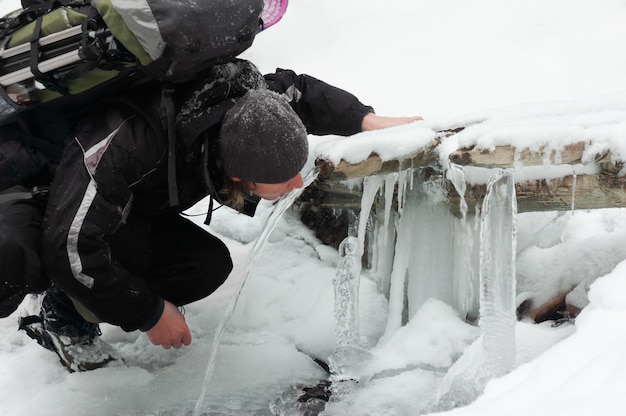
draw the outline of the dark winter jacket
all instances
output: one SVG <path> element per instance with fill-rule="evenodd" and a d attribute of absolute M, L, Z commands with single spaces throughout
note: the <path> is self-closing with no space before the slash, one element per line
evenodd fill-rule
<path fill-rule="evenodd" d="M 134 92 L 136 99 L 117 101 L 79 123 L 74 133 L 74 140 L 68 143 L 56 172 L 44 225 L 44 261 L 51 279 L 70 295 L 82 303 L 103 321 L 120 326 L 125 330 L 149 329 L 162 310 L 163 300 L 149 289 L 143 277 L 132 273 L 112 258 L 108 240 L 130 216 L 146 218 L 178 213 L 192 206 L 211 192 L 211 188 L 218 189 L 222 178 L 215 150 L 210 151 L 211 181 L 206 184 L 202 148 L 217 141 L 221 117 L 236 99 L 231 92 L 224 100 L 218 90 L 225 85 L 209 81 L 190 87 L 185 96 L 176 96 L 177 118 L 176 166 L 178 206 L 170 206 L 168 164 L 168 136 L 162 123 L 160 89 L 152 88 L 141 94 Z M 291 98 L 291 104 L 311 134 L 351 135 L 360 131 L 363 117 L 373 110 L 358 101 L 353 95 L 306 75 L 298 75 L 288 70 L 278 70 L 273 74 L 263 77 L 268 87 Z M 236 90 L 242 83 L 232 82 L 223 91 Z"/>

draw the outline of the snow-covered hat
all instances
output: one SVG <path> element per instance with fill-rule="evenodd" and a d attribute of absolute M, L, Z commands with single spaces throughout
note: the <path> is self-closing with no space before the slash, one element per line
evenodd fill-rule
<path fill-rule="evenodd" d="M 283 183 L 296 176 L 308 159 L 308 144 L 306 128 L 282 95 L 266 89 L 249 90 L 225 115 L 220 132 L 220 155 L 225 173 L 229 176 L 253 182 L 268 183 Z"/>
<path fill-rule="evenodd" d="M 264 5 L 263 10 L 261 15 L 262 25 L 262 29 L 265 29 L 275 24 L 281 19 L 285 12 L 288 4 L 288 0 L 264 0 Z"/>

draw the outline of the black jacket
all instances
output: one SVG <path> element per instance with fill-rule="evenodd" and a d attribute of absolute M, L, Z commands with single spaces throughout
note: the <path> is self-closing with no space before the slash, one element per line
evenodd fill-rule
<path fill-rule="evenodd" d="M 133 93 L 142 98 L 117 101 L 106 106 L 103 110 L 79 123 L 74 133 L 74 139 L 68 143 L 56 172 L 44 225 L 43 259 L 51 280 L 84 305 L 103 321 L 120 326 L 125 330 L 146 329 L 154 319 L 155 312 L 162 308 L 163 300 L 149 289 L 143 276 L 134 275 L 112 258 L 107 236 L 112 236 L 130 215 L 148 218 L 180 212 L 192 206 L 209 194 L 211 188 L 219 188 L 221 180 L 218 164 L 212 163 L 212 183 L 207 184 L 203 176 L 202 147 L 206 140 L 215 143 L 220 124 L 208 125 L 216 120 L 203 121 L 202 132 L 179 120 L 197 120 L 189 115 L 189 97 L 199 90 L 196 85 L 185 97 L 176 97 L 179 125 L 176 146 L 176 166 L 178 206 L 170 206 L 168 195 L 168 138 L 160 114 L 160 89 L 151 88 L 144 94 Z M 306 75 L 297 75 L 287 69 L 263 77 L 269 88 L 292 98 L 291 104 L 311 134 L 329 134 L 350 135 L 360 131 L 363 117 L 373 110 L 358 101 L 353 95 Z M 205 102 L 196 114 L 223 114 L 223 104 L 215 102 L 214 97 Z M 221 102 L 234 102 L 236 97 L 229 96 Z M 217 157 L 213 151 L 209 156 L 213 163 Z"/>

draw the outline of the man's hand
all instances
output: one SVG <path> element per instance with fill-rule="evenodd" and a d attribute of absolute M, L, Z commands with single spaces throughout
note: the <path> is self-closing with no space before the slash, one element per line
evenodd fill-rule
<path fill-rule="evenodd" d="M 379 116 L 373 113 L 369 113 L 363 118 L 362 125 L 362 131 L 366 131 L 375 130 L 407 124 L 412 122 L 422 120 L 422 117 L 418 116 L 406 117 L 391 117 Z"/>
<path fill-rule="evenodd" d="M 178 349 L 185 345 L 190 345 L 192 339 L 191 334 L 184 317 L 175 305 L 167 301 L 164 301 L 164 309 L 162 314 L 156 325 L 146 332 L 147 335 L 152 344 L 161 346 L 166 349 L 173 347 Z"/>

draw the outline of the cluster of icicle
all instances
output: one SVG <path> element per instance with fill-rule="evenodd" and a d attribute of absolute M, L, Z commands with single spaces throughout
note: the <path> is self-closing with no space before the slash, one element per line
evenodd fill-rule
<path fill-rule="evenodd" d="M 384 338 L 389 337 L 403 325 L 428 298 L 435 297 L 469 314 L 472 309 L 478 308 L 481 337 L 468 350 L 468 354 L 451 367 L 443 380 L 435 408 L 444 409 L 471 402 L 480 392 L 489 378 L 507 373 L 515 365 L 515 291 L 516 201 L 513 172 L 509 170 L 498 170 L 491 176 L 475 230 L 466 221 L 467 205 L 461 197 L 461 219 L 454 218 L 446 207 L 444 190 L 434 180 L 424 180 L 421 171 L 411 169 L 398 173 L 364 178 L 359 220 L 340 247 L 340 258 L 335 279 L 336 349 L 330 360 L 333 400 L 345 400 L 354 388 L 363 388 L 368 378 L 359 372 L 368 356 L 367 350 L 359 340 L 358 297 L 362 257 L 367 249 L 372 267 L 368 276 L 378 280 L 378 286 L 389 297 L 389 312 Z M 447 170 L 448 178 L 462 197 L 465 193 L 466 183 L 462 167 L 454 165 Z M 365 249 L 366 233 L 370 246 Z M 370 220 L 373 211 L 377 217 L 375 221 Z M 478 245 L 473 244 L 477 233 Z"/>

